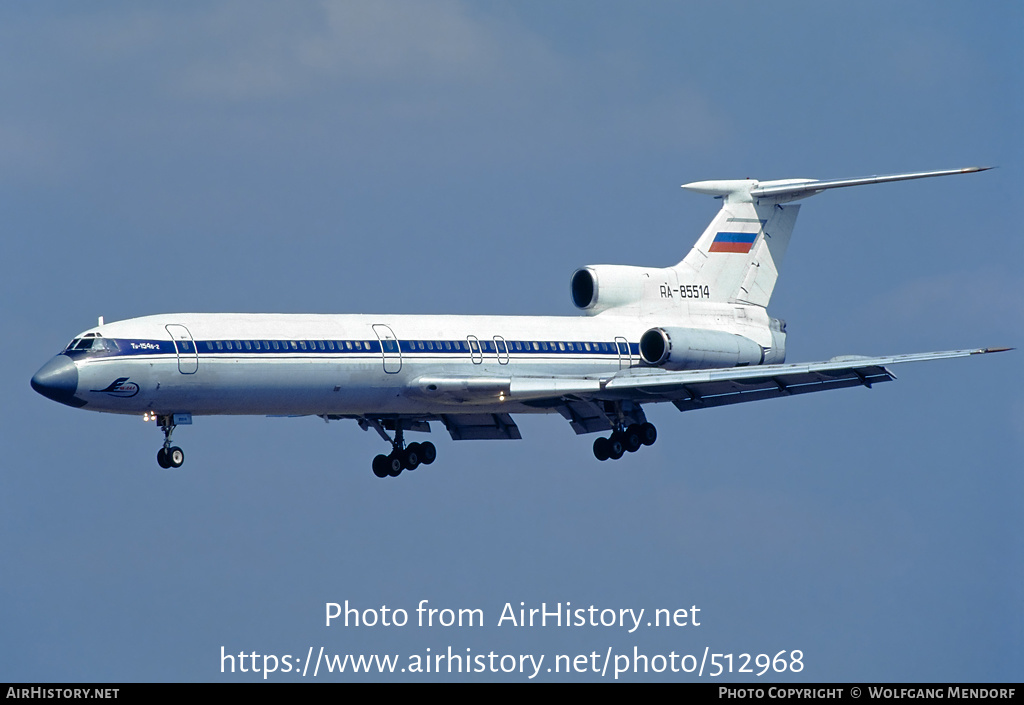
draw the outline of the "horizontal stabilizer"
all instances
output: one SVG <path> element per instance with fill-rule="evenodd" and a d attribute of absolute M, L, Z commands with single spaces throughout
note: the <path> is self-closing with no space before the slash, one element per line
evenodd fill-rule
<path fill-rule="evenodd" d="M 969 167 L 959 169 L 909 173 L 828 180 L 823 181 L 810 179 L 789 179 L 769 181 L 745 180 L 723 180 L 694 182 L 682 185 L 682 188 L 699 193 L 725 198 L 730 202 L 741 202 L 769 198 L 779 202 L 791 201 L 817 194 L 828 189 L 889 182 L 977 172 L 988 170 L 993 167 Z"/>
<path fill-rule="evenodd" d="M 791 199 L 801 198 L 819 193 L 827 189 L 889 182 L 985 171 L 993 167 L 970 167 L 961 169 L 925 172 L 919 172 L 823 181 L 814 181 L 803 183 L 796 183 L 762 182 L 751 191 L 751 195 L 756 198 L 787 196 Z"/>

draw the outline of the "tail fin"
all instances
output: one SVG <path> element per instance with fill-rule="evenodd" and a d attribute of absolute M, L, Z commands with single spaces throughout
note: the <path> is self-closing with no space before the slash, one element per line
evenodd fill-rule
<path fill-rule="evenodd" d="M 799 210 L 799 205 L 782 206 L 775 203 L 763 206 L 750 202 L 731 202 L 727 201 L 690 252 L 676 268 L 680 283 L 691 283 L 706 286 L 711 301 L 751 304 L 766 307 L 771 297 Z"/>
<path fill-rule="evenodd" d="M 766 307 L 772 294 L 799 210 L 799 205 L 781 205 L 834 188 L 982 171 L 991 167 L 974 167 L 963 169 L 822 181 L 795 179 L 761 182 L 754 180 L 703 181 L 682 185 L 688 190 L 723 198 L 723 206 L 691 251 L 675 268 L 681 284 L 697 284 L 711 301 L 748 304 Z"/>

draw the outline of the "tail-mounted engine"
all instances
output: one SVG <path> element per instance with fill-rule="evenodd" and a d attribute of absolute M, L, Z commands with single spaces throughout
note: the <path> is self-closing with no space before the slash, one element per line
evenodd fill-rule
<path fill-rule="evenodd" d="M 765 360 L 765 351 L 754 341 L 746 337 L 721 331 L 670 327 L 651 328 L 641 336 L 639 347 L 640 357 L 648 364 L 674 370 L 720 368 L 762 364 Z"/>
<path fill-rule="evenodd" d="M 658 282 L 666 279 L 665 270 L 657 268 L 649 268 L 621 265 L 592 265 L 578 270 L 572 275 L 570 285 L 572 301 L 576 307 L 582 310 L 588 315 L 595 315 L 609 309 L 635 305 L 639 305 L 644 295 L 645 286 L 649 286 L 652 281 Z"/>

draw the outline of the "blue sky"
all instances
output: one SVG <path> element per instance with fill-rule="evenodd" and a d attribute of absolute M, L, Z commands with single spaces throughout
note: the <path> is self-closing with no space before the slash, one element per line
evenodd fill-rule
<path fill-rule="evenodd" d="M 204 418 L 175 434 L 189 458 L 179 472 L 156 467 L 160 432 L 136 419 L 92 414 L 56 405 L 32 392 L 27 380 L 74 335 L 97 321 L 176 311 L 573 314 L 567 283 L 574 268 L 591 263 L 667 265 L 681 260 L 718 205 L 678 187 L 708 178 L 827 178 L 980 165 L 1000 167 L 982 174 L 830 192 L 805 202 L 770 311 L 789 322 L 789 360 L 1024 344 L 1020 174 L 1024 11 L 1019 3 L 393 2 L 31 3 L 0 6 L 0 263 L 4 329 L 0 519 L 0 681 L 216 681 L 260 678 L 220 673 L 220 653 L 305 654 L 310 647 L 336 653 L 494 652 L 498 654 L 682 654 L 803 652 L 804 671 L 793 676 L 732 674 L 734 681 L 1020 681 L 1022 657 L 1022 481 L 1024 421 L 1020 352 L 897 368 L 895 384 L 689 413 L 651 406 L 659 443 L 617 463 L 598 463 L 561 417 L 519 418 L 522 442 L 452 442 L 437 428 L 438 463 L 393 481 L 374 478 L 368 462 L 385 444 L 351 423 L 255 418 Z M 620 609 L 701 608 L 702 626 L 657 629 L 497 627 L 506 602 Z M 412 610 L 424 598 L 437 608 L 480 608 L 487 624 L 473 629 L 324 627 L 326 601 Z M 521 674 L 483 674 L 423 678 L 526 680 Z M 601 680 L 600 676 L 541 673 L 538 680 Z M 666 672 L 629 679 L 696 679 Z"/>

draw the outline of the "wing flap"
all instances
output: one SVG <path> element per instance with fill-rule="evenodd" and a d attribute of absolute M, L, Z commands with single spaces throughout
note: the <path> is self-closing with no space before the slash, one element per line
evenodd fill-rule
<path fill-rule="evenodd" d="M 453 440 L 519 439 L 521 435 L 517 426 L 509 414 L 501 414 L 460 414 L 444 415 L 440 417 L 450 434 Z"/>
<path fill-rule="evenodd" d="M 554 407 L 568 422 L 577 435 L 594 432 L 607 431 L 613 428 L 606 414 L 599 404 L 592 401 L 578 401 L 568 400 Z"/>
<path fill-rule="evenodd" d="M 813 373 L 782 374 L 754 381 L 700 383 L 684 386 L 689 397 L 673 399 L 673 404 L 681 411 L 727 405 L 737 403 L 857 386 L 871 387 L 873 384 L 892 380 L 896 377 L 884 367 L 873 366 L 864 368 Z"/>

